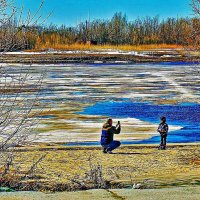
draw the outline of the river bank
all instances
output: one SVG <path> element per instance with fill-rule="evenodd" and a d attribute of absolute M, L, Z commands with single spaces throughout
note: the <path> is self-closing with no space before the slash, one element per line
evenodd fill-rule
<path fill-rule="evenodd" d="M 39 64 L 52 64 L 63 63 L 67 64 L 74 63 L 125 63 L 131 64 L 135 63 L 154 62 L 156 63 L 161 62 L 175 62 L 194 61 L 199 61 L 199 57 L 198 53 L 193 53 L 190 55 L 186 52 L 182 50 L 162 49 L 161 50 L 141 51 L 143 52 L 131 51 L 108 50 L 100 51 L 63 51 L 47 50 L 39 52 L 14 52 L 2 53 L 0 56 L 0 63 L 13 63 L 34 64 L 32 63 Z"/>
<path fill-rule="evenodd" d="M 134 184 L 139 184 L 139 189 L 149 189 L 164 188 L 182 186 L 198 186 L 200 183 L 200 163 L 199 144 L 173 144 L 169 145 L 166 151 L 160 151 L 157 149 L 157 145 L 141 145 L 123 146 L 112 154 L 103 154 L 100 147 L 67 147 L 54 144 L 50 145 L 42 144 L 29 147 L 22 147 L 15 150 L 14 162 L 14 166 L 20 166 L 20 170 L 18 174 L 23 176 L 31 167 L 34 161 L 38 160 L 42 156 L 44 156 L 32 175 L 20 183 L 21 189 L 27 191 L 33 190 L 38 191 L 65 191 L 89 189 L 93 189 L 97 187 L 97 182 L 93 179 L 91 179 L 91 171 L 96 170 L 96 173 L 99 173 L 98 177 L 102 178 L 105 187 L 109 189 L 120 188 L 132 188 Z"/>

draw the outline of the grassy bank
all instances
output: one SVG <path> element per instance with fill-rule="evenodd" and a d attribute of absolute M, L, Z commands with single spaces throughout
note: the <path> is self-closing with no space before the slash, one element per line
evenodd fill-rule
<path fill-rule="evenodd" d="M 34 49 L 23 52 L 9 52 L 0 56 L 0 63 L 25 63 L 29 64 L 36 63 L 40 64 L 67 63 L 96 63 L 94 62 L 109 63 L 124 62 L 128 63 L 151 62 L 170 62 L 177 61 L 175 62 L 190 61 L 199 61 L 199 52 L 190 50 L 190 47 L 184 47 L 180 45 L 159 44 L 141 45 L 92 45 L 82 44 L 60 45 L 50 45 L 41 45 Z"/>
<path fill-rule="evenodd" d="M 67 51 L 68 50 L 77 50 L 81 51 L 86 50 L 100 51 L 111 50 L 132 51 L 141 51 L 158 50 L 164 50 L 168 49 L 175 50 L 179 49 L 180 50 L 184 48 L 182 45 L 170 44 L 158 44 L 140 45 L 98 45 L 80 44 L 73 44 L 69 45 L 61 44 L 57 44 L 53 45 L 45 44 L 46 45 L 41 45 L 36 48 L 32 50 L 27 50 L 29 51 L 27 52 L 42 51 L 46 49 L 63 50 Z"/>
<path fill-rule="evenodd" d="M 30 170 L 30 166 L 43 155 L 45 156 L 34 170 L 31 175 L 27 176 L 21 183 L 21 189 L 24 190 L 57 191 L 64 191 L 100 188 L 132 188 L 134 184 L 139 184 L 140 189 L 157 188 L 162 188 L 169 187 L 199 185 L 200 183 L 200 167 L 199 169 L 200 162 L 199 145 L 170 145 L 166 151 L 161 151 L 157 150 L 157 146 L 143 146 L 139 145 L 133 146 L 124 146 L 111 155 L 103 154 L 99 147 L 75 147 L 47 146 L 41 145 L 36 147 L 26 148 L 20 148 L 15 151 L 16 157 L 15 155 L 14 166 L 20 166 L 20 169 L 17 174 L 23 176 Z M 100 179 L 102 180 L 96 180 L 94 174 Z"/>

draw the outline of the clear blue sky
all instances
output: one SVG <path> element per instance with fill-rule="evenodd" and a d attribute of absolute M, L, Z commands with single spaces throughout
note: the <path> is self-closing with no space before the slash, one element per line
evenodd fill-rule
<path fill-rule="evenodd" d="M 91 19 L 110 19 L 115 12 L 121 12 L 127 15 L 129 21 L 133 20 L 138 17 L 153 16 L 159 15 L 160 18 L 173 17 L 192 17 L 192 11 L 190 5 L 191 0 L 46 0 L 42 12 L 43 16 L 46 16 L 49 12 L 53 12 L 51 16 L 48 20 L 48 23 L 52 23 L 60 25 L 62 24 L 69 25 L 75 25 L 77 21 L 79 22 L 87 19 L 89 14 Z M 30 9 L 34 11 L 40 4 L 41 0 L 16 0 L 18 5 L 24 4 L 24 10 Z"/>

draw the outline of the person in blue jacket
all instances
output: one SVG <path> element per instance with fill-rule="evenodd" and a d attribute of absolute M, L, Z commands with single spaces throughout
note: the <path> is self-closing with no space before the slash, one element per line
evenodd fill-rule
<path fill-rule="evenodd" d="M 114 134 L 120 134 L 121 130 L 121 126 L 119 121 L 116 126 L 113 126 L 113 121 L 112 119 L 108 119 L 106 123 L 104 124 L 102 128 L 101 141 L 101 145 L 103 148 L 103 153 L 107 153 L 111 154 L 113 150 L 117 148 L 121 145 L 120 141 L 118 141 L 114 140 Z"/>

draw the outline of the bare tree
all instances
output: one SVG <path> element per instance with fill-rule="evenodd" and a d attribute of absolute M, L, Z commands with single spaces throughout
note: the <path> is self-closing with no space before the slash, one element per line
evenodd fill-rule
<path fill-rule="evenodd" d="M 45 73 L 39 74 L 34 71 L 30 71 L 28 66 L 10 66 L 1 64 L 0 69 L 0 186 L 8 182 L 1 182 L 6 175 L 15 168 L 13 160 L 14 160 L 14 152 L 16 147 L 29 143 L 34 139 L 35 135 L 34 129 L 38 123 L 38 118 L 33 117 L 41 112 L 41 107 L 39 104 L 39 97 L 42 86 L 42 81 Z M 2 52 L 0 55 L 1 56 L 8 51 L 16 50 L 16 46 L 19 48 L 26 44 L 26 38 L 21 27 L 26 27 L 37 24 L 41 17 L 42 16 L 38 15 L 43 5 L 43 1 L 38 10 L 33 14 L 29 11 L 26 19 L 22 19 L 22 13 L 23 9 L 17 9 L 13 1 L 5 0 L 0 0 L 0 27 L 1 31 L 0 40 L 0 48 Z M 34 168 L 41 159 L 35 163 L 30 169 Z M 20 17 L 16 20 L 15 20 L 16 14 Z M 16 37 L 20 37 L 17 43 Z"/>
<path fill-rule="evenodd" d="M 18 145 L 26 139 L 28 134 L 27 127 L 32 127 L 29 117 L 33 108 L 38 102 L 38 96 L 41 86 L 43 74 L 38 74 L 30 72 L 28 67 L 20 68 L 24 71 L 14 70 L 14 68 L 6 66 L 1 66 L 0 71 L 0 94 L 1 92 L 0 101 L 0 150 L 5 149 L 8 147 Z M 38 10 L 32 16 L 29 10 L 28 17 L 24 20 L 22 20 L 22 10 L 18 11 L 13 1 L 4 0 L 0 0 L 0 6 L 2 13 L 0 21 L 1 28 L 9 29 L 13 29 L 13 34 L 8 35 L 9 39 L 5 36 L 4 40 L 11 40 L 5 44 L 4 53 L 7 49 L 12 50 L 12 47 L 16 45 L 13 38 L 19 32 L 14 30 L 17 26 L 17 29 L 21 23 L 28 26 L 32 24 L 36 24 L 41 17 L 36 16 L 42 8 L 43 2 L 41 4 Z M 12 24 L 8 24 L 16 14 L 19 12 L 18 24 L 14 29 Z M 7 27 L 3 27 L 6 23 Z M 26 123 L 28 126 L 24 127 Z M 22 130 L 27 134 L 21 132 Z"/>
<path fill-rule="evenodd" d="M 4 0 L 0 0 L 0 22 L 1 24 L 5 24 L 8 20 L 9 21 L 10 18 L 12 18 L 15 12 L 15 7 L 13 1 Z"/>
<path fill-rule="evenodd" d="M 191 4 L 195 17 L 192 24 L 192 35 L 191 33 L 190 38 L 192 42 L 192 46 L 190 52 L 192 52 L 193 55 L 195 59 L 194 60 L 196 61 L 200 61 L 200 0 L 192 0 L 192 2 Z M 199 62 L 197 62 L 197 66 L 196 64 L 194 68 L 190 68 L 193 69 L 193 73 L 198 76 L 200 72 L 200 69 Z"/>
<path fill-rule="evenodd" d="M 193 45 L 195 49 L 200 50 L 200 0 L 192 0 L 192 8 L 196 18 L 193 22 L 193 34 L 192 32 Z"/>
<path fill-rule="evenodd" d="M 23 6 L 19 9 L 15 4 L 13 0 L 0 0 L 0 51 L 6 52 L 9 51 L 25 49 L 30 46 L 30 41 L 35 39 L 34 36 L 36 26 L 40 25 L 41 26 L 46 20 L 49 16 L 42 18 L 42 16 L 40 13 L 44 3 L 44 0 L 43 0 L 35 13 L 31 13 L 30 9 L 27 13 L 25 19 L 23 16 L 25 15 Z"/>
<path fill-rule="evenodd" d="M 0 44 L 0 50 L 5 52 L 9 50 L 11 51 L 18 46 L 23 46 L 24 39 L 23 30 L 22 32 L 19 28 L 19 23 L 18 25 L 15 17 L 17 13 L 18 15 L 17 9 L 14 3 L 14 1 L 10 0 L 0 0 Z M 21 17 L 19 17 L 19 21 L 21 21 Z"/>
<path fill-rule="evenodd" d="M 192 6 L 193 10 L 196 15 L 200 16 L 200 0 L 192 0 Z"/>

